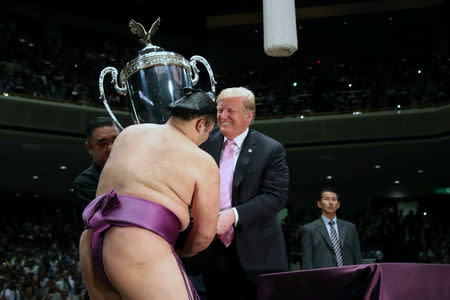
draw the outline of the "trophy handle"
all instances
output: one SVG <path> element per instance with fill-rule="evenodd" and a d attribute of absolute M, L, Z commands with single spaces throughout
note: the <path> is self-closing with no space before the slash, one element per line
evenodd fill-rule
<path fill-rule="evenodd" d="M 197 67 L 197 62 L 201 62 L 205 67 L 210 77 L 211 90 L 215 95 L 215 86 L 217 83 L 214 78 L 214 76 L 211 68 L 209 64 L 206 60 L 206 59 L 200 56 L 196 55 L 191 57 L 190 62 L 191 66 L 192 66 L 194 78 L 191 78 L 193 86 L 194 84 L 195 86 L 198 82 L 199 77 L 198 74 L 199 70 Z"/>
<path fill-rule="evenodd" d="M 105 96 L 103 85 L 105 75 L 109 73 L 111 73 L 112 79 L 111 83 L 114 84 L 114 87 L 117 93 L 124 95 L 126 94 L 126 87 L 119 87 L 117 80 L 117 78 L 118 72 L 116 68 L 112 67 L 106 67 L 101 71 L 99 79 L 99 84 L 100 96 L 99 98 L 103 103 L 106 109 L 111 117 L 118 126 L 123 130 L 122 126 L 113 113 L 108 104 L 107 100 Z"/>

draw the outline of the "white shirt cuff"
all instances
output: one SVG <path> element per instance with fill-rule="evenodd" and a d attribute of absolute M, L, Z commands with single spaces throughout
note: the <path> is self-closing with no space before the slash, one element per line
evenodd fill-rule
<path fill-rule="evenodd" d="M 237 225 L 239 219 L 239 216 L 236 208 L 234 207 L 232 207 L 235 217 L 236 220 L 235 221 L 234 226 L 238 226 Z"/>

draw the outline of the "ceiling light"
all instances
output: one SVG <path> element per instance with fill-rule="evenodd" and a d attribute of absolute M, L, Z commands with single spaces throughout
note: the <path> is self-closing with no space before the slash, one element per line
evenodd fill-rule
<path fill-rule="evenodd" d="M 375 168 L 378 169 L 382 166 L 379 165 L 375 165 Z"/>
<path fill-rule="evenodd" d="M 36 180 L 40 177 L 37 176 L 35 174 L 32 178 Z"/>
<path fill-rule="evenodd" d="M 329 180 L 333 178 L 332 176 L 327 176 L 326 178 Z"/>
<path fill-rule="evenodd" d="M 399 184 L 400 182 L 401 181 L 397 180 L 393 182 L 396 184 Z"/>
<path fill-rule="evenodd" d="M 417 173 L 422 174 L 423 172 L 422 168 L 421 170 L 420 168 L 417 172 Z"/>
<path fill-rule="evenodd" d="M 65 165 L 61 165 L 60 168 L 61 170 L 65 170 L 67 167 Z"/>

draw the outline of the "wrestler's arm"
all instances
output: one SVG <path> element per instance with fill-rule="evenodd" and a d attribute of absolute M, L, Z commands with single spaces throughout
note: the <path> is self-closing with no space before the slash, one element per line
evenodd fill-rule
<path fill-rule="evenodd" d="M 176 251 L 180 257 L 190 257 L 206 249 L 215 237 L 219 212 L 219 194 L 220 182 L 219 171 L 216 162 L 208 155 L 203 165 L 202 163 L 201 177 L 197 180 L 192 201 L 192 205 L 193 225 L 185 241 L 183 249 Z"/>

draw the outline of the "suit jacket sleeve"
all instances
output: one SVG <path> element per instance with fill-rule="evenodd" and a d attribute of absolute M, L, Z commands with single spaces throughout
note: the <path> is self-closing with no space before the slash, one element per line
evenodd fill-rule
<path fill-rule="evenodd" d="M 307 227 L 304 226 L 302 229 L 301 238 L 301 246 L 302 260 L 301 258 L 302 265 L 302 269 L 304 270 L 313 268 L 313 254 L 312 247 L 313 249 L 312 242 L 312 234 L 311 230 Z"/>
<path fill-rule="evenodd" d="M 249 199 L 239 199 L 240 203 L 236 206 L 239 216 L 238 224 L 247 225 L 257 223 L 263 223 L 283 209 L 286 203 L 288 195 L 289 173 L 288 167 L 286 161 L 286 153 L 283 145 L 271 139 L 272 144 L 266 146 L 270 148 L 264 159 L 257 162 L 259 163 L 265 163 L 262 172 L 258 191 L 255 196 Z M 255 177 L 259 176 L 256 172 Z M 252 179 L 257 181 L 257 178 Z"/>
<path fill-rule="evenodd" d="M 353 239 L 355 244 L 353 256 L 354 256 L 354 263 L 357 264 L 361 264 L 362 262 L 360 246 L 360 243 L 357 231 L 355 225 L 353 225 L 353 235 L 354 235 Z"/>

